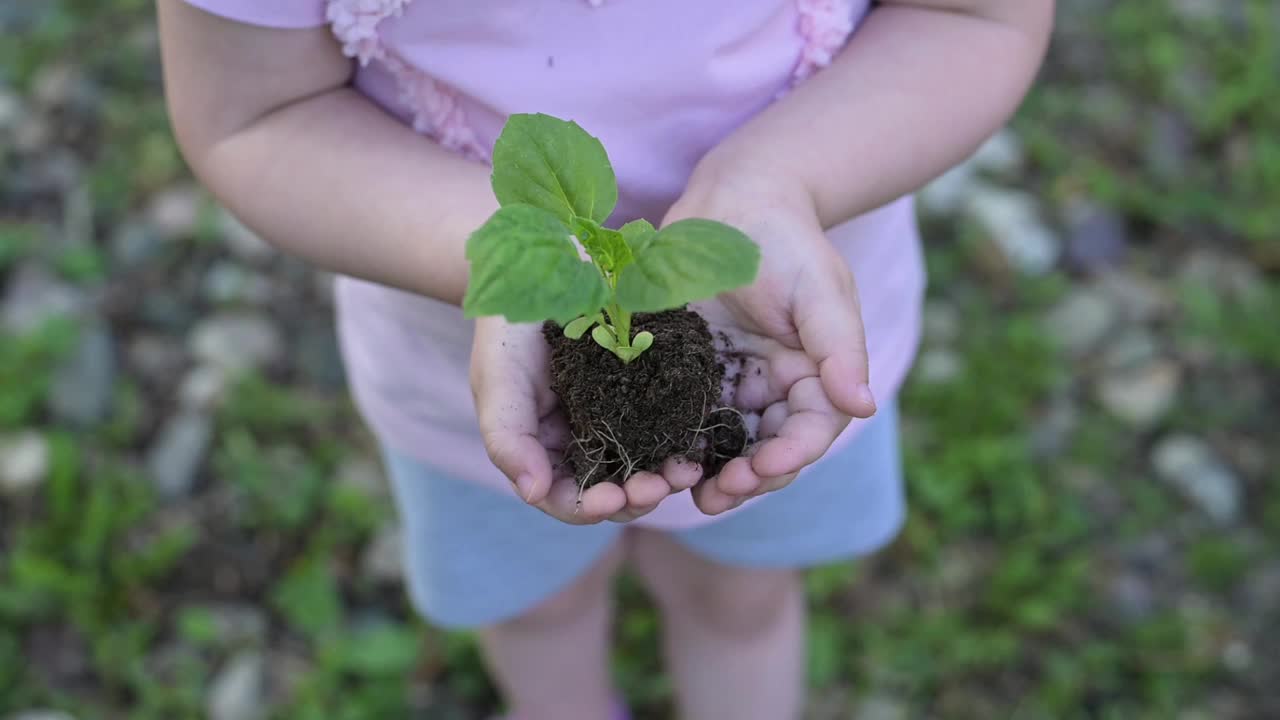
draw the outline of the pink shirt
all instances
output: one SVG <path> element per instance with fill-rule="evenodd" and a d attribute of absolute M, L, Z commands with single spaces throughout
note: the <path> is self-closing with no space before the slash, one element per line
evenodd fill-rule
<path fill-rule="evenodd" d="M 330 26 L 346 53 L 360 62 L 354 84 L 370 98 L 442 145 L 483 163 L 508 113 L 543 112 L 578 121 L 606 145 L 620 182 L 620 198 L 613 222 L 645 217 L 656 224 L 682 191 L 695 163 L 708 149 L 791 87 L 828 63 L 869 9 L 865 0 L 338 0 L 187 0 L 194 5 L 235 20 L 274 27 Z M 472 326 L 455 306 L 351 278 L 339 278 L 336 290 L 340 338 L 355 398 L 366 419 L 385 443 L 454 475 L 510 492 L 510 483 L 488 462 L 478 430 L 467 378 Z M 906 198 L 829 231 L 857 278 L 867 331 L 873 392 L 883 404 L 896 394 L 916 353 L 924 286 L 923 262 L 911 200 Z M 707 521 L 685 493 L 669 499 L 639 523 L 659 527 L 690 527 Z M 837 443 L 846 443 L 864 424 L 855 420 Z"/>

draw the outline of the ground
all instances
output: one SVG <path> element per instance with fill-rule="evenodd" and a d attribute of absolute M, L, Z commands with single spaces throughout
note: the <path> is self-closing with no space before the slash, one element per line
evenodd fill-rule
<path fill-rule="evenodd" d="M 1280 8 L 1266 0 L 1062 2 L 1055 44 L 1039 85 L 1009 129 L 920 197 L 931 283 L 923 351 L 902 400 L 911 513 L 901 537 L 879 556 L 810 575 L 812 718 L 1280 718 L 1280 450 L 1274 440 L 1280 402 L 1280 136 L 1280 94 Z M 427 629 L 410 614 L 399 581 L 396 527 L 372 445 L 348 403 L 329 319 L 328 280 L 267 248 L 193 185 L 171 141 L 160 97 L 154 22 L 144 0 L 0 3 L 0 565 L 0 715 L 58 708 L 77 718 L 478 718 L 495 705 L 470 636 Z M 668 685 L 657 672 L 655 617 L 630 581 L 623 583 L 616 676 L 644 718 L 668 718 Z"/>

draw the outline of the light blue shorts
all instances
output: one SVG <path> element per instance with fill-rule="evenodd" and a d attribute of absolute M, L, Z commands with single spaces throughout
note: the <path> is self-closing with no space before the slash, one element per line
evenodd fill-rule
<path fill-rule="evenodd" d="M 413 604 L 430 621 L 442 627 L 461 628 L 489 625 L 524 613 L 578 578 L 617 541 L 626 526 L 609 522 L 584 527 L 564 524 L 523 503 L 514 493 L 505 493 L 440 473 L 430 466 L 394 450 L 385 450 L 386 463 L 404 530 L 407 587 Z M 687 547 L 715 562 L 735 566 L 804 568 L 871 553 L 890 541 L 902 526 L 905 510 L 896 406 L 887 403 L 852 442 L 805 470 L 789 487 L 763 497 L 738 512 L 696 528 L 669 532 Z"/>

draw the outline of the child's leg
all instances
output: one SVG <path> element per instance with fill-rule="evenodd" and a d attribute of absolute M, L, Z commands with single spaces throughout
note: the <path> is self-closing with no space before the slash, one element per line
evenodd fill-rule
<path fill-rule="evenodd" d="M 627 537 L 629 558 L 662 612 L 664 647 L 675 686 L 681 717 L 697 720 L 794 720 L 800 717 L 803 694 L 805 601 L 798 572 L 789 570 L 736 568 L 716 563 L 693 552 L 664 533 L 632 529 Z"/>
<path fill-rule="evenodd" d="M 614 701 L 608 652 L 611 611 L 611 582 L 624 554 L 619 543 L 585 574 L 570 586 L 521 616 L 483 629 L 480 634 L 481 642 L 491 673 L 511 707 L 513 720 L 602 720 L 611 716 Z"/>

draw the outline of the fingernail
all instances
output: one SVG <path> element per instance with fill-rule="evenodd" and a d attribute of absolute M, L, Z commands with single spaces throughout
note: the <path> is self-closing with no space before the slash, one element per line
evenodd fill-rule
<path fill-rule="evenodd" d="M 876 408 L 876 401 L 868 384 L 862 384 L 857 387 L 855 392 L 860 402 L 868 406 L 874 411 Z"/>
<path fill-rule="evenodd" d="M 535 478 L 530 474 L 526 472 L 519 475 L 515 482 L 519 492 L 527 503 L 530 502 L 535 486 Z"/>

